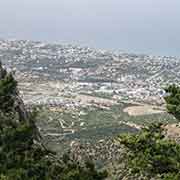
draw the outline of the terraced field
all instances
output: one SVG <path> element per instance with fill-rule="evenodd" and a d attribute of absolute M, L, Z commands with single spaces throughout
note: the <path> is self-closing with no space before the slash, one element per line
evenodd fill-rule
<path fill-rule="evenodd" d="M 120 134 L 125 132 L 134 133 L 138 131 L 133 125 L 135 124 L 141 126 L 143 126 L 153 122 L 168 122 L 173 123 L 177 121 L 170 115 L 165 112 L 158 113 L 154 114 L 141 115 L 137 116 L 130 116 L 128 113 L 124 112 L 124 108 L 128 107 L 131 105 L 122 103 L 120 104 L 114 105 L 107 109 L 102 109 L 95 107 L 84 108 L 80 108 L 75 110 L 58 108 L 43 108 L 40 112 L 38 118 L 37 123 L 44 138 L 46 144 L 52 149 L 58 152 L 67 151 L 74 142 L 89 143 L 97 143 L 97 142 L 110 137 L 114 137 Z"/>

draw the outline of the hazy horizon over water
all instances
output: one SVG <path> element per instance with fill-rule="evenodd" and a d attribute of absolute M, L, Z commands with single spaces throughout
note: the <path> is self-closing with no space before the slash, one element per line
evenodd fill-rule
<path fill-rule="evenodd" d="M 121 50 L 129 53 L 144 54 L 168 56 L 175 56 L 180 57 L 180 38 L 179 34 L 180 30 L 180 1 L 178 0 L 128 0 L 45 0 L 5 0 L 7 1 L 0 0 L 0 38 L 5 39 L 13 38 L 17 39 L 34 40 L 48 42 L 56 42 L 60 43 L 84 45 L 89 47 L 108 50 Z"/>

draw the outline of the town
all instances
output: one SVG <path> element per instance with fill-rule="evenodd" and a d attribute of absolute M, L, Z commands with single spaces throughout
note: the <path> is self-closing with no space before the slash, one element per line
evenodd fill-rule
<path fill-rule="evenodd" d="M 177 83 L 180 81 L 180 60 L 175 57 L 162 57 L 130 54 L 119 52 L 113 52 L 102 50 L 97 50 L 86 47 L 82 47 L 73 45 L 67 45 L 51 44 L 39 42 L 10 40 L 0 40 L 0 59 L 4 65 L 14 72 L 19 82 L 21 94 L 27 104 L 47 104 L 51 105 L 80 106 L 82 105 L 80 95 L 111 99 L 113 102 L 120 101 L 136 102 L 162 105 L 163 101 L 162 97 L 164 94 L 163 88 L 168 84 Z M 89 101 L 83 101 L 84 105 L 94 102 L 91 97 Z"/>

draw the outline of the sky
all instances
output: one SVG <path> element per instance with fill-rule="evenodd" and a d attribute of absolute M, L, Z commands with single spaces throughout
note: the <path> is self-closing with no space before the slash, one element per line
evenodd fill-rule
<path fill-rule="evenodd" d="M 88 46 L 101 49 L 122 50 L 126 52 L 141 53 L 157 55 L 163 55 L 180 56 L 180 38 L 179 34 L 180 30 L 180 0 L 0 0 L 0 38 L 7 39 L 25 39 L 64 43 L 70 43 Z"/>

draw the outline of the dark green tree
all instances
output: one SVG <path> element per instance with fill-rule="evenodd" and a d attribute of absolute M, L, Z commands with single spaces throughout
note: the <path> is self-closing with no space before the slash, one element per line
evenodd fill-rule
<path fill-rule="evenodd" d="M 14 109 L 15 98 L 17 83 L 14 79 L 12 75 L 13 74 L 6 74 L 0 81 L 0 110 L 4 113 L 12 112 L 14 110 L 13 107 Z"/>
<path fill-rule="evenodd" d="M 180 145 L 173 141 L 164 138 L 163 129 L 162 131 L 161 125 L 152 125 L 149 127 L 144 129 L 137 134 L 135 135 L 124 135 L 119 137 L 119 139 L 120 143 L 124 145 L 127 151 L 125 157 L 127 160 L 128 167 L 131 171 L 131 174 L 147 177 L 147 179 L 155 178 L 155 180 L 158 176 L 160 179 L 166 179 L 179 180 L 180 178 Z"/>
<path fill-rule="evenodd" d="M 180 87 L 174 84 L 172 85 L 168 86 L 170 87 L 165 88 L 166 94 L 166 96 L 164 98 L 166 102 L 166 105 L 168 112 L 175 116 L 179 121 L 180 119 Z"/>

